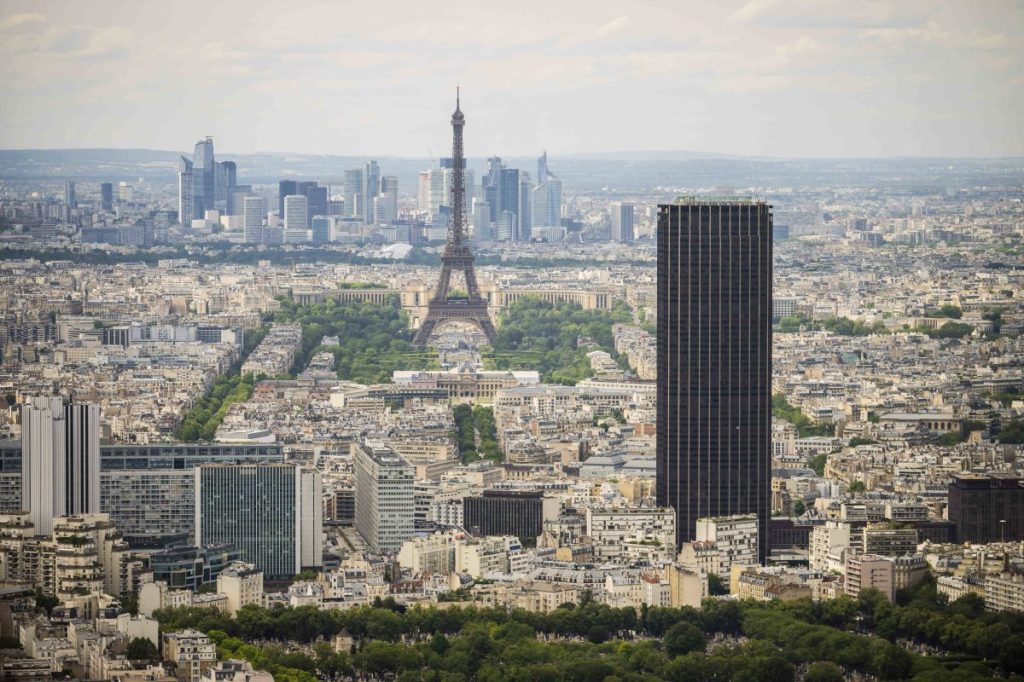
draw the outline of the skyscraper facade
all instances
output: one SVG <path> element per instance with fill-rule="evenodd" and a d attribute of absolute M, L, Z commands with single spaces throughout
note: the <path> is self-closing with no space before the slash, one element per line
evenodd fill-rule
<path fill-rule="evenodd" d="M 53 532 L 53 517 L 100 512 L 100 498 L 99 406 L 75 403 L 65 404 L 61 397 L 33 397 L 22 408 L 22 504 L 29 512 L 37 533 L 47 535 Z"/>
<path fill-rule="evenodd" d="M 358 168 L 356 169 L 345 170 L 343 178 L 343 196 L 345 203 L 347 217 L 364 217 L 365 194 L 363 182 L 363 170 Z"/>
<path fill-rule="evenodd" d="M 231 161 L 220 163 L 215 162 L 213 140 L 208 137 L 196 143 L 192 160 L 184 156 L 179 158 L 178 196 L 179 222 L 183 225 L 190 225 L 193 219 L 201 219 L 205 217 L 206 211 L 217 210 L 223 215 L 231 212 L 232 194 L 236 186 L 237 176 L 236 164 Z"/>
<path fill-rule="evenodd" d="M 610 222 L 611 240 L 614 242 L 630 244 L 634 239 L 634 204 L 623 202 L 614 202 L 610 208 Z"/>
<path fill-rule="evenodd" d="M 374 202 L 374 214 L 376 223 L 380 225 L 389 225 L 398 218 L 398 180 L 397 176 L 383 176 L 380 182 L 380 192 Z"/>
<path fill-rule="evenodd" d="M 499 156 L 488 159 L 489 167 L 488 172 L 482 181 L 483 197 L 488 203 L 491 213 L 491 221 L 497 225 L 498 239 L 504 241 L 528 241 L 532 235 L 532 191 L 529 174 L 518 169 L 505 168 Z"/>
<path fill-rule="evenodd" d="M 64 202 L 69 208 L 73 208 L 77 207 L 76 188 L 74 181 L 65 181 L 64 186 Z"/>
<path fill-rule="evenodd" d="M 413 535 L 415 514 L 414 493 L 415 468 L 383 442 L 367 441 L 356 449 L 354 459 L 356 505 L 355 514 L 355 527 L 374 552 L 397 552 L 403 543 Z"/>
<path fill-rule="evenodd" d="M 538 170 L 537 185 L 533 188 L 532 199 L 533 218 L 532 223 L 534 228 L 561 226 L 561 202 L 562 186 L 561 181 L 548 169 L 546 150 L 538 160 Z"/>
<path fill-rule="evenodd" d="M 263 239 L 263 233 L 264 201 L 262 197 L 256 196 L 247 196 L 243 198 L 243 238 L 245 243 L 256 244 L 262 243 Z"/>
<path fill-rule="evenodd" d="M 113 184 L 109 182 L 105 182 L 100 185 L 101 201 L 101 209 L 107 211 L 112 210 L 113 198 Z"/>
<path fill-rule="evenodd" d="M 694 541 L 698 518 L 756 514 L 758 518 L 758 559 L 764 561 L 768 552 L 770 510 L 771 422 L 771 352 L 772 222 L 771 207 L 762 201 L 692 199 L 659 206 L 657 233 L 658 253 L 657 414 L 657 503 L 676 509 L 678 542 Z"/>
<path fill-rule="evenodd" d="M 302 195 L 290 195 L 285 197 L 284 204 L 284 230 L 305 230 L 308 223 L 308 201 L 306 197 Z"/>
<path fill-rule="evenodd" d="M 322 485 L 319 472 L 304 470 L 290 463 L 263 463 L 254 464 L 205 464 L 195 468 L 195 545 L 200 546 L 212 543 L 231 543 L 238 549 L 243 560 L 254 564 L 270 579 L 289 578 L 304 568 L 322 565 Z"/>
<path fill-rule="evenodd" d="M 326 216 L 329 214 L 328 199 L 328 187 L 319 185 L 315 181 L 307 185 L 304 193 L 307 199 L 308 226 L 312 226 L 312 219 L 316 216 Z"/>
<path fill-rule="evenodd" d="M 311 239 L 312 243 L 319 245 L 328 244 L 331 240 L 331 231 L 332 219 L 327 216 L 319 215 L 312 218 Z"/>
<path fill-rule="evenodd" d="M 375 203 L 374 200 L 380 193 L 380 182 L 381 178 L 379 166 L 377 162 L 371 160 L 366 164 L 364 178 L 364 197 L 363 202 L 364 212 L 364 221 L 368 224 L 373 224 L 377 222 L 374 210 Z"/>

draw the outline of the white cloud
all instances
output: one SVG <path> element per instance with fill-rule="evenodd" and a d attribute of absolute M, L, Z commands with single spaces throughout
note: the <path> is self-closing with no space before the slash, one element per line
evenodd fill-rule
<path fill-rule="evenodd" d="M 0 21 L 0 31 L 8 31 L 13 29 L 17 29 L 34 24 L 45 22 L 46 18 L 43 14 L 37 13 L 20 13 L 11 15 Z"/>

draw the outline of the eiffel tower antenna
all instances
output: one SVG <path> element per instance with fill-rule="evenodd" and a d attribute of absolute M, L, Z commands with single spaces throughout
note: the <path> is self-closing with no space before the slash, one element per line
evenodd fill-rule
<path fill-rule="evenodd" d="M 458 321 L 473 323 L 486 335 L 489 342 L 493 344 L 496 334 L 494 325 L 488 314 L 488 303 L 480 294 L 474 268 L 474 256 L 468 242 L 466 227 L 466 211 L 464 178 L 465 162 L 463 150 L 463 132 L 465 117 L 460 108 L 460 89 L 457 85 L 456 108 L 451 119 L 453 135 L 451 198 L 446 246 L 441 257 L 442 269 L 437 287 L 428 305 L 428 312 L 413 341 L 414 346 L 425 347 L 437 325 L 445 322 Z M 461 270 L 465 279 L 467 291 L 466 299 L 453 299 L 449 298 L 452 270 Z"/>

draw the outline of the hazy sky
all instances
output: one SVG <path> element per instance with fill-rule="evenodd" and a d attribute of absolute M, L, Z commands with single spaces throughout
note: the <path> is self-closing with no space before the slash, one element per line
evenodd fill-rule
<path fill-rule="evenodd" d="M 187 150 L 203 134 L 215 137 L 218 154 L 260 151 L 411 156 L 444 155 L 451 142 L 448 124 L 456 83 L 462 84 L 467 153 L 472 156 L 558 154 L 636 150 L 692 150 L 768 156 L 1024 155 L 1024 2 L 975 0 L 937 2 L 853 0 L 755 0 L 731 2 L 560 0 L 497 2 L 436 0 L 305 3 L 220 0 L 134 0 L 130 2 L 0 0 L 0 148 L 133 147 Z"/>

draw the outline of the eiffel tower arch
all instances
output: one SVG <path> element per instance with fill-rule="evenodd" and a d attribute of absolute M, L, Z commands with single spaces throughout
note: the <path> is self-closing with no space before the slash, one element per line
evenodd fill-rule
<path fill-rule="evenodd" d="M 488 312 L 488 303 L 480 294 L 474 268 L 474 256 L 470 247 L 466 227 L 464 182 L 463 129 L 466 119 L 461 111 L 457 90 L 457 104 L 451 120 L 453 131 L 453 173 L 451 187 L 451 203 L 446 246 L 441 257 L 442 268 L 438 284 L 428 305 L 428 311 L 414 338 L 413 345 L 424 348 L 437 327 L 445 323 L 459 321 L 473 324 L 481 329 L 490 343 L 494 343 L 496 331 Z M 457 271 L 463 274 L 466 285 L 466 298 L 450 298 L 452 273 Z"/>

